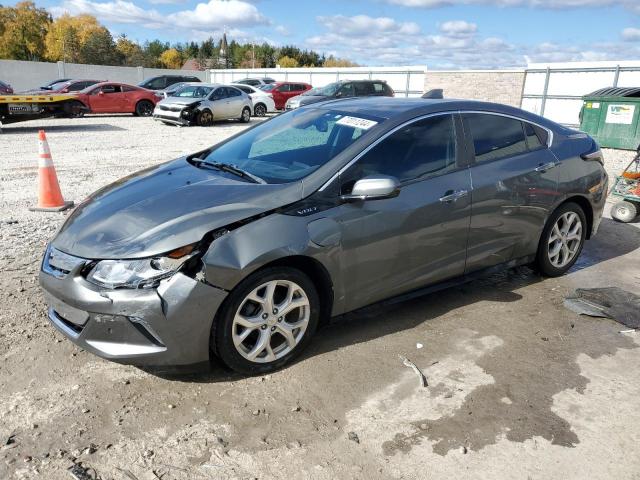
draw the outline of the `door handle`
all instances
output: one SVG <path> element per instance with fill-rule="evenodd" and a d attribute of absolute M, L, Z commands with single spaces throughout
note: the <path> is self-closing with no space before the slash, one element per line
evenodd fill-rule
<path fill-rule="evenodd" d="M 535 168 L 536 173 L 537 172 L 541 172 L 543 173 L 553 168 L 554 168 L 560 164 L 559 162 L 549 162 L 549 163 L 537 165 L 539 166 Z"/>
<path fill-rule="evenodd" d="M 464 197 L 468 194 L 468 190 L 460 190 L 456 191 L 450 190 L 444 193 L 446 194 L 438 199 L 440 202 L 449 203 L 457 201 L 460 198 Z"/>

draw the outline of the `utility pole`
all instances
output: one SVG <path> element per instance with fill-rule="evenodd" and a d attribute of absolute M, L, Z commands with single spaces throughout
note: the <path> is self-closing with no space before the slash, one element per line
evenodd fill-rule
<path fill-rule="evenodd" d="M 252 42 L 252 69 L 255 69 L 255 44 L 256 43 Z"/>

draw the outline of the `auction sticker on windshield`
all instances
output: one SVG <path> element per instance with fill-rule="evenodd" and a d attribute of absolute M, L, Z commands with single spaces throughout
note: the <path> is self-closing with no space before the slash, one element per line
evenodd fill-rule
<path fill-rule="evenodd" d="M 348 126 L 365 130 L 369 129 L 376 125 L 378 122 L 362 118 L 350 116 L 345 116 L 337 121 L 336 124 L 341 125 Z"/>

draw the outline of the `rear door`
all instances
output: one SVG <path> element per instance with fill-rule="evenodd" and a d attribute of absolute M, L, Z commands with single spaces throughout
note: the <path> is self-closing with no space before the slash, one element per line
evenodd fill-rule
<path fill-rule="evenodd" d="M 470 169 L 473 188 L 472 197 L 473 210 L 469 234 L 469 243 L 466 272 L 470 272 L 535 253 L 546 218 L 558 194 L 558 161 L 546 145 L 548 132 L 543 128 L 511 117 L 488 113 L 464 113 L 463 117 L 468 148 L 473 157 Z"/>
<path fill-rule="evenodd" d="M 227 92 L 227 98 L 228 118 L 238 118 L 241 116 L 245 103 L 245 98 L 241 91 L 234 87 L 225 87 Z"/>
<path fill-rule="evenodd" d="M 228 93 L 226 87 L 218 87 L 210 94 L 209 98 L 211 99 L 212 105 L 213 115 L 214 119 L 218 120 L 230 118 L 230 109 L 228 99 Z"/>
<path fill-rule="evenodd" d="M 344 285 L 353 286 L 346 294 L 347 309 L 352 309 L 429 284 L 460 275 L 464 272 L 471 207 L 470 200 L 470 175 L 461 153 L 461 145 L 455 134 L 463 129 L 459 117 L 453 114 L 442 114 L 411 122 L 375 145 L 338 178 L 339 194 L 348 194 L 356 181 L 370 175 L 390 175 L 402 182 L 398 197 L 342 204 L 334 217 L 342 226 L 342 244 L 341 261 Z"/>

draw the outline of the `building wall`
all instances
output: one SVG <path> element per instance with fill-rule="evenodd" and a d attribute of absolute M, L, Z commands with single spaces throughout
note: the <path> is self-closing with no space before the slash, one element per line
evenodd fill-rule
<path fill-rule="evenodd" d="M 0 60 L 0 80 L 7 82 L 18 92 L 36 88 L 58 78 L 76 78 L 113 81 L 134 84 L 152 76 L 167 74 L 183 74 L 194 75 L 204 81 L 208 80 L 208 71 L 196 71 L 117 66 L 110 66 L 66 63 L 62 62 L 53 63 L 10 60 Z"/>
<path fill-rule="evenodd" d="M 446 98 L 455 98 L 479 100 L 506 104 L 519 107 L 525 75 L 524 70 L 467 71 L 428 71 L 425 76 L 424 90 L 428 91 L 432 89 L 441 88 Z"/>

